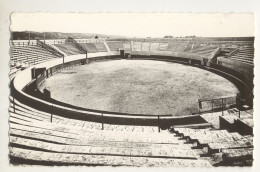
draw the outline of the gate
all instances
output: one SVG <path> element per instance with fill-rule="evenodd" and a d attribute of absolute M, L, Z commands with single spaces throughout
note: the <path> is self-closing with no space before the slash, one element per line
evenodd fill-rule
<path fill-rule="evenodd" d="M 122 59 L 125 59 L 125 56 L 124 49 L 120 49 L 119 52 L 120 50 L 120 55 Z"/>

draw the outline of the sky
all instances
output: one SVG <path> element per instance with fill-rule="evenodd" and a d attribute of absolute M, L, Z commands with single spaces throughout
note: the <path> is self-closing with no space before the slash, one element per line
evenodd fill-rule
<path fill-rule="evenodd" d="M 235 37 L 254 36 L 254 15 L 251 13 L 210 13 L 206 14 L 194 13 L 12 13 L 11 18 L 11 24 L 10 29 L 13 31 L 26 31 L 49 32 L 81 33 L 93 33 L 125 36 L 134 37 L 162 37 L 166 35 L 178 36 L 191 36 L 191 35 L 207 37 Z"/>

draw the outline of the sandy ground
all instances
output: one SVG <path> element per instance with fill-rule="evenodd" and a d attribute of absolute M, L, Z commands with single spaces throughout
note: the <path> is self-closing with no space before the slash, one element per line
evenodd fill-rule
<path fill-rule="evenodd" d="M 101 110 L 121 112 L 132 113 L 153 114 L 157 115 L 170 114 L 177 116 L 190 114 L 198 110 L 198 98 L 212 98 L 222 96 L 233 96 L 238 92 L 237 88 L 227 80 L 215 74 L 194 67 L 178 64 L 165 62 L 136 60 L 121 60 L 117 61 L 112 61 L 92 63 L 88 65 L 81 66 L 64 71 L 46 80 L 45 86 L 50 88 L 52 98 L 78 106 Z"/>

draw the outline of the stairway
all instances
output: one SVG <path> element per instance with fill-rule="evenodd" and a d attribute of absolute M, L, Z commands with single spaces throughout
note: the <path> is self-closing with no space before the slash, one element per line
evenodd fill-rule
<path fill-rule="evenodd" d="M 86 121 L 72 120 L 57 116 L 53 116 L 51 123 L 50 114 L 45 113 L 24 105 L 10 97 L 11 102 L 9 110 L 10 114 L 9 120 L 10 124 L 9 136 L 10 140 L 9 148 L 10 150 L 10 163 L 14 165 L 48 165 L 52 166 L 57 165 L 76 165 L 99 166 L 133 166 L 137 167 L 141 166 L 164 167 L 211 167 L 210 163 L 206 160 L 199 159 L 199 155 L 192 148 L 192 144 L 186 144 L 186 140 L 181 140 L 177 135 L 164 131 L 160 133 L 150 127 L 134 126 L 127 128 L 129 126 L 108 125 L 109 130 L 101 130 L 100 124 Z"/>
<path fill-rule="evenodd" d="M 198 154 L 202 157 L 208 157 L 208 161 L 214 166 L 251 166 L 253 161 L 253 136 L 249 135 L 247 136 L 243 136 L 236 132 L 229 132 L 226 130 L 202 129 L 178 128 L 173 128 L 171 131 L 181 138 L 194 146 L 193 148 L 199 149 Z"/>

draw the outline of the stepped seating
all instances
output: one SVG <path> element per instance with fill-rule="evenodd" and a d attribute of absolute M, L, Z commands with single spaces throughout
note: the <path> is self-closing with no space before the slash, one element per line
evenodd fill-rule
<path fill-rule="evenodd" d="M 172 42 L 170 43 L 159 43 L 157 48 L 158 51 L 168 51 L 179 52 L 183 52 L 186 47 L 187 47 L 188 43 L 180 42 Z M 157 45 L 158 44 L 154 43 L 153 42 L 154 46 L 157 46 Z M 155 49 L 154 47 L 153 49 Z"/>
<path fill-rule="evenodd" d="M 174 128 L 173 130 L 176 134 L 189 141 L 190 142 L 194 143 L 199 147 L 205 147 L 209 148 L 207 153 L 212 153 L 221 152 L 225 149 L 238 149 L 249 148 L 253 147 L 252 136 L 244 137 L 237 133 L 229 133 L 228 131 L 224 130 L 218 130 L 200 129 L 200 130 L 185 128 Z"/>
<path fill-rule="evenodd" d="M 192 48 L 191 51 L 198 49 L 204 48 L 207 47 L 199 43 L 194 43 Z"/>
<path fill-rule="evenodd" d="M 253 130 L 254 124 L 253 115 L 249 113 L 251 112 L 244 111 L 240 111 L 240 119 L 239 117 L 238 110 L 236 109 L 230 109 L 224 116 L 220 116 L 219 118 L 220 122 L 220 128 L 226 129 L 230 131 L 235 131 L 245 136 L 248 135 L 253 135 Z"/>
<path fill-rule="evenodd" d="M 186 50 L 189 45 L 189 43 L 185 42 L 169 42 L 171 43 L 165 42 L 158 43 L 154 42 L 134 42 L 133 45 L 133 50 L 136 51 L 167 51 L 180 52 L 184 52 Z"/>
<path fill-rule="evenodd" d="M 56 46 L 60 51 L 64 52 L 67 56 L 74 55 L 74 53 L 69 50 L 66 46 L 63 45 L 65 44 L 54 44 L 55 48 Z"/>
<path fill-rule="evenodd" d="M 21 67 L 11 67 L 10 69 L 9 76 L 11 80 L 16 74 L 22 70 Z"/>
<path fill-rule="evenodd" d="M 128 51 L 129 51 L 133 50 L 131 48 L 131 42 L 123 42 L 123 48 Z"/>
<path fill-rule="evenodd" d="M 150 43 L 148 42 L 143 42 L 142 45 L 142 51 L 149 51 L 150 47 Z"/>
<path fill-rule="evenodd" d="M 30 150 L 22 148 L 11 147 L 10 149 L 11 161 L 15 161 L 12 163 L 17 163 L 15 160 L 16 158 L 18 162 L 22 159 L 22 161 L 28 164 L 51 165 L 77 165 L 100 166 L 132 166 L 139 167 L 143 166 L 152 167 L 208 167 L 212 166 L 207 161 L 203 160 L 180 159 L 154 158 L 144 157 L 122 156 L 98 155 L 93 155 L 78 153 L 79 154 L 52 152 L 48 152 L 36 150 Z"/>
<path fill-rule="evenodd" d="M 233 57 L 242 57 L 249 60 L 253 60 L 254 54 L 250 54 L 246 52 L 240 51 L 239 51 L 233 55 L 235 56 Z"/>
<path fill-rule="evenodd" d="M 214 166 L 252 166 L 253 158 L 253 136 L 251 135 L 243 136 L 235 132 L 232 133 L 225 130 L 198 129 L 180 128 L 174 128 L 172 131 L 182 138 L 193 144 L 195 147 L 199 147 L 203 149 L 202 154 L 204 156 L 212 156 L 218 157 L 213 163 Z"/>
<path fill-rule="evenodd" d="M 191 53 L 197 53 L 205 51 L 209 50 L 208 51 L 216 49 L 216 47 L 207 46 L 203 46 L 201 47 L 197 47 L 192 50 Z"/>
<path fill-rule="evenodd" d="M 82 48 L 89 53 L 91 53 L 91 52 L 88 47 L 85 43 L 79 43 L 77 44 L 81 45 Z"/>
<path fill-rule="evenodd" d="M 54 131 L 54 129 L 48 130 L 44 129 L 46 125 L 37 123 L 37 126 L 44 126 L 44 128 L 28 127 L 29 123 L 26 126 L 10 123 L 10 150 L 11 158 L 21 158 L 27 160 L 39 160 L 35 157 L 29 159 L 31 152 L 39 151 L 38 153 L 46 155 L 47 152 L 53 153 L 41 160 L 48 161 L 52 157 L 54 153 L 59 153 L 60 156 L 69 154 L 73 156 L 78 155 L 82 155 L 95 156 L 99 157 L 99 161 L 96 163 L 103 163 L 104 156 L 108 158 L 113 158 L 113 156 L 129 157 L 130 158 L 137 159 L 134 157 L 142 157 L 141 159 L 157 158 L 158 163 L 161 163 L 167 159 L 175 159 L 192 160 L 193 164 L 195 165 L 202 162 L 204 166 L 210 166 L 208 162 L 197 160 L 197 157 L 190 147 L 185 145 L 179 145 L 180 141 L 176 139 L 176 144 L 172 145 L 160 144 L 154 143 L 154 140 L 144 140 L 147 142 L 139 142 L 146 134 L 141 136 L 137 134 L 131 137 L 129 137 L 129 132 L 127 138 L 135 138 L 131 140 L 122 139 L 121 141 L 111 133 L 110 134 L 106 132 L 104 136 L 96 132 L 91 134 L 86 132 L 84 134 L 80 134 L 77 130 L 72 133 L 63 132 L 61 127 L 60 131 Z M 110 165 L 121 165 L 117 163 L 115 164 L 107 164 Z M 130 164 L 135 166 L 136 166 L 135 162 Z M 66 164 L 67 161 L 60 161 Z M 53 161 L 58 161 L 58 159 L 54 159 Z M 170 163 L 169 166 L 174 165 Z M 87 166 L 90 163 L 86 163 Z M 139 164 L 143 166 L 145 164 Z M 74 162 L 70 160 L 71 163 Z"/>
<path fill-rule="evenodd" d="M 234 60 L 245 63 L 251 65 L 253 65 L 253 62 L 250 60 L 246 59 L 243 57 L 239 57 L 233 56 L 235 57 L 230 57 L 230 59 Z"/>
<path fill-rule="evenodd" d="M 88 49 L 91 53 L 94 53 L 99 52 L 99 51 L 94 43 L 86 43 L 86 45 Z"/>
<path fill-rule="evenodd" d="M 228 165 L 234 165 L 239 163 L 240 165 L 241 163 L 243 164 L 241 165 L 246 164 L 252 165 L 253 155 L 253 148 L 248 148 L 244 149 L 229 149 L 223 150 L 223 154 L 222 159 L 223 157 L 223 162 Z"/>
<path fill-rule="evenodd" d="M 212 54 L 216 49 L 216 48 L 208 50 L 203 50 L 196 53 L 198 54 L 206 56 L 211 56 Z"/>
<path fill-rule="evenodd" d="M 45 54 L 46 52 L 46 50 L 40 47 L 36 46 L 27 46 L 30 47 L 32 49 L 33 49 L 39 53 L 42 54 L 40 53 Z"/>
<path fill-rule="evenodd" d="M 69 50 L 70 50 L 70 53 L 71 51 L 74 55 L 78 54 L 82 54 L 82 52 L 72 43 L 66 43 L 62 44 Z"/>
<path fill-rule="evenodd" d="M 51 60 L 57 57 L 46 50 L 40 47 L 36 46 L 28 46 L 24 47 L 11 47 L 11 64 L 12 66 L 16 66 L 18 68 L 23 67 L 21 68 L 25 68 L 29 66 L 34 64 L 38 64 L 46 61 Z M 14 73 L 12 69 L 12 74 Z"/>
<path fill-rule="evenodd" d="M 42 118 L 41 121 L 50 121 L 50 114 L 42 112 L 22 104 L 19 101 L 15 100 L 15 108 L 16 114 L 12 114 L 15 115 L 23 115 L 24 119 L 26 118 L 27 121 L 31 121 L 30 117 L 34 117 L 35 118 L 37 116 Z M 67 125 L 77 126 L 83 128 L 95 130 L 101 130 L 103 126 L 99 123 L 82 121 L 80 120 L 69 119 L 61 117 L 54 115 L 52 121 L 54 123 L 62 125 L 66 124 Z M 158 128 L 157 127 L 145 126 L 132 126 L 116 125 L 104 124 L 104 128 L 105 130 L 116 131 L 124 131 L 143 132 L 158 132 Z M 13 103 L 11 103 L 9 110 L 11 114 L 14 110 L 13 107 Z M 12 119 L 12 117 L 9 118 Z"/>
<path fill-rule="evenodd" d="M 11 67 L 10 70 L 10 74 L 11 74 L 21 71 L 21 68 Z"/>
<path fill-rule="evenodd" d="M 40 61 L 42 57 L 42 54 L 39 53 L 27 47 L 27 48 L 20 47 L 18 48 L 14 48 L 12 51 L 13 55 L 13 59 L 12 57 L 11 60 L 18 61 L 23 62 L 21 63 L 34 64 L 42 62 Z M 47 56 L 44 57 L 47 58 Z"/>
<path fill-rule="evenodd" d="M 14 61 L 13 60 L 11 61 L 10 59 L 9 65 L 11 68 L 11 69 L 16 67 L 16 65 Z"/>
<path fill-rule="evenodd" d="M 183 48 L 183 52 L 190 52 L 192 49 L 192 44 L 188 43 L 184 49 Z"/>
<path fill-rule="evenodd" d="M 159 43 L 154 43 L 152 42 L 150 46 L 150 51 L 157 51 L 158 47 L 159 47 Z"/>
<path fill-rule="evenodd" d="M 158 47 L 158 51 L 167 51 L 167 48 L 169 43 L 160 43 Z"/>
<path fill-rule="evenodd" d="M 187 48 L 188 44 L 189 43 L 182 42 L 184 43 L 178 43 L 176 48 L 173 50 L 176 52 L 182 52 Z"/>
<path fill-rule="evenodd" d="M 110 147 L 117 146 L 115 147 L 138 148 L 144 148 L 149 149 L 150 153 L 152 150 L 152 148 L 160 148 L 177 149 L 182 148 L 172 153 L 175 153 L 175 157 L 181 157 L 185 158 L 196 159 L 195 153 L 191 150 L 189 145 L 183 145 L 184 141 L 178 139 L 174 137 L 165 138 L 164 136 L 168 136 L 171 134 L 155 134 L 155 136 L 147 136 L 147 133 L 119 132 L 118 133 L 124 136 L 119 138 L 113 135 L 113 132 L 104 130 L 105 131 L 98 131 L 92 132 L 92 130 L 82 130 L 75 127 L 69 128 L 65 126 L 58 126 L 49 122 L 20 122 L 18 124 L 11 122 L 10 125 L 10 136 L 19 137 L 25 136 L 24 137 L 33 139 L 58 144 L 77 146 L 105 146 Z M 176 155 L 183 150 L 185 150 L 182 155 Z M 65 131 L 61 130 L 65 127 Z M 18 144 L 23 144 L 22 142 Z"/>
<path fill-rule="evenodd" d="M 103 42 L 96 42 L 95 45 L 99 52 L 107 52 L 108 51 L 106 47 Z"/>
<path fill-rule="evenodd" d="M 253 65 L 254 53 L 254 48 L 253 46 L 251 47 L 240 48 L 239 51 L 238 51 L 235 53 L 230 57 L 229 58 L 233 60 L 239 61 L 245 63 Z"/>
<path fill-rule="evenodd" d="M 172 51 L 177 52 L 178 46 L 179 48 L 179 43 L 174 43 L 176 42 L 172 43 L 169 43 L 167 49 L 167 51 Z"/>
<path fill-rule="evenodd" d="M 142 42 L 133 42 L 133 51 L 141 51 L 141 45 L 142 47 L 141 43 Z"/>
<path fill-rule="evenodd" d="M 113 130 L 101 130 L 100 125 L 92 122 L 76 120 L 72 120 L 60 117 L 54 115 L 51 123 L 50 120 L 50 114 L 45 113 L 24 105 L 18 101 L 14 99 L 15 105 L 11 96 L 11 105 L 9 109 L 10 115 L 9 122 L 10 120 L 10 142 L 9 146 L 10 150 L 10 160 L 12 164 L 32 164 L 59 165 L 92 165 L 96 166 L 100 165 L 117 166 L 137 166 L 184 167 L 211 167 L 210 163 L 206 160 L 200 160 L 189 144 L 184 144 L 185 140 L 180 140 L 172 134 L 167 132 L 158 133 L 157 131 L 149 134 L 150 131 L 135 131 L 132 126 L 131 130 L 118 130 L 117 128 Z"/>
<path fill-rule="evenodd" d="M 235 58 L 240 59 L 244 59 L 252 62 L 253 60 L 252 56 L 248 55 L 244 55 L 240 53 L 237 54 L 230 58 L 234 58 L 235 60 Z"/>
<path fill-rule="evenodd" d="M 194 124 L 180 125 L 174 125 L 170 127 L 173 128 L 199 128 L 197 129 L 202 128 L 211 128 L 212 126 L 212 124 L 208 123 L 200 123 L 198 124 Z"/>
<path fill-rule="evenodd" d="M 120 49 L 124 49 L 123 43 L 121 42 L 107 42 L 108 48 L 109 46 L 110 51 L 118 51 Z"/>
<path fill-rule="evenodd" d="M 190 51 L 191 53 L 195 53 L 200 55 L 208 57 L 212 57 L 213 53 L 216 51 L 217 47 L 212 47 L 205 46 L 197 48 L 196 48 Z"/>

